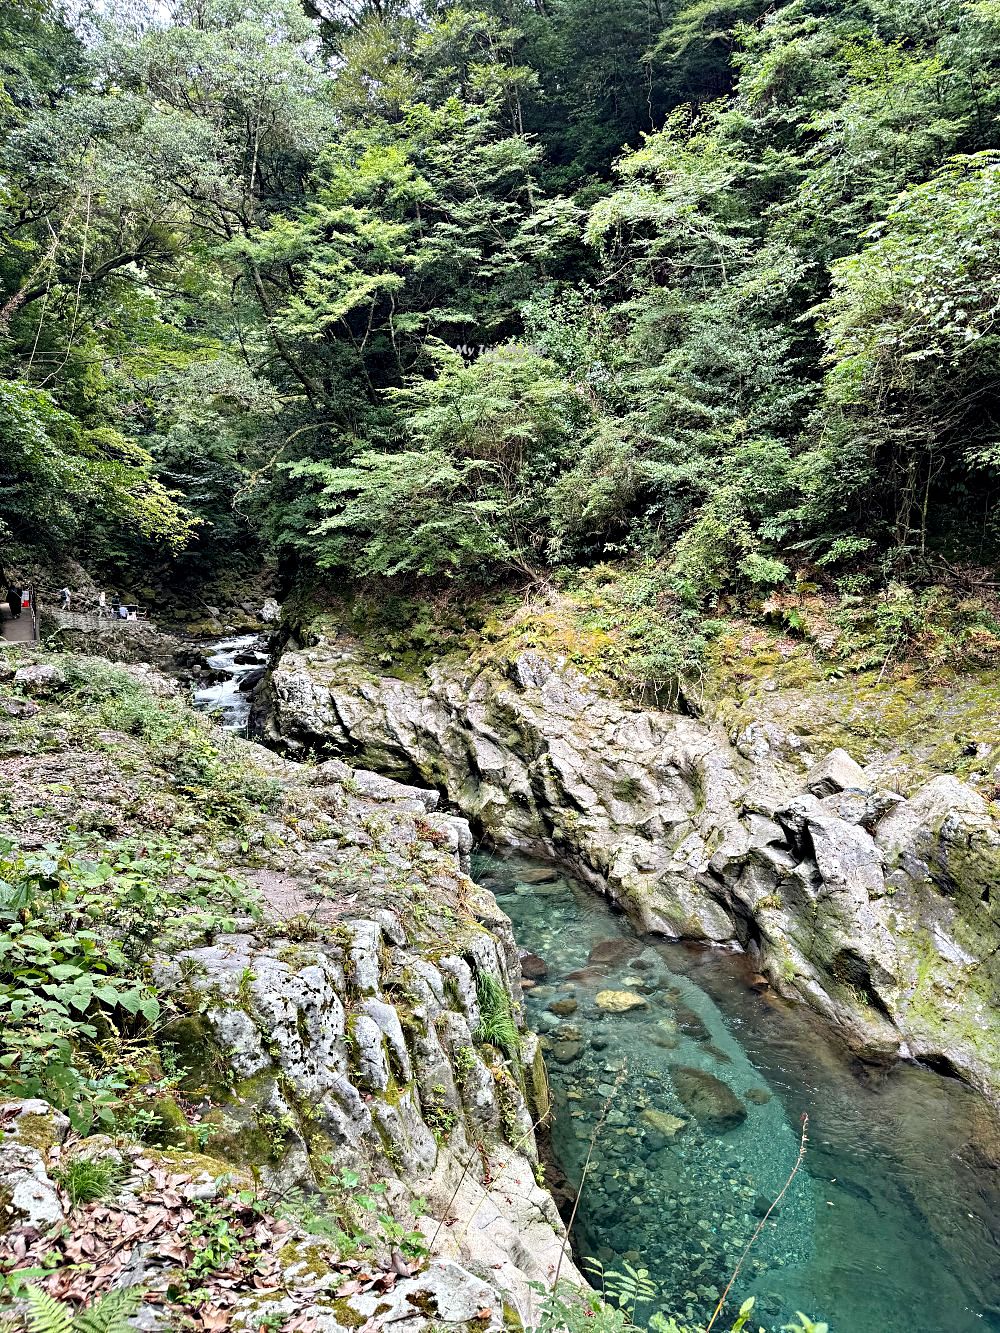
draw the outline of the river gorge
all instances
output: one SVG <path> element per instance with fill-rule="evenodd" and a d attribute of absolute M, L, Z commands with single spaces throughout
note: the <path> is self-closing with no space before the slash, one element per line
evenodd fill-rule
<path fill-rule="evenodd" d="M 990 1106 L 964 1083 L 912 1062 L 864 1063 L 848 1054 L 838 1028 L 769 988 L 743 950 L 663 938 L 639 929 L 599 891 L 551 860 L 485 844 L 473 857 L 473 875 L 509 916 L 522 958 L 526 1021 L 540 1038 L 551 1083 L 552 1112 L 547 1141 L 552 1187 L 566 1217 L 580 1191 L 572 1239 L 576 1259 L 595 1283 L 626 1266 L 648 1269 L 653 1290 L 635 1312 L 643 1320 L 659 1307 L 692 1321 L 706 1319 L 796 1162 L 808 1117 L 805 1161 L 743 1260 L 734 1294 L 755 1297 L 756 1323 L 775 1333 L 801 1310 L 824 1314 L 836 1333 L 965 1333 L 1000 1327 L 998 1125 Z M 239 674 L 230 657 L 244 644 L 216 644 L 213 666 Z"/>

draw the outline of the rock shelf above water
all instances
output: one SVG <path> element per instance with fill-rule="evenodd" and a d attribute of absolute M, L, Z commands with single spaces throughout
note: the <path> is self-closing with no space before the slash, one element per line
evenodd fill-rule
<path fill-rule="evenodd" d="M 952 775 L 936 776 L 905 799 L 880 785 L 843 750 L 816 756 L 809 772 L 783 757 L 789 747 L 735 745 L 720 724 L 631 706 L 607 696 L 567 662 L 527 650 L 511 661 L 439 662 L 418 682 L 381 676 L 349 653 L 320 647 L 284 653 L 273 673 L 273 733 L 292 752 L 305 746 L 352 753 L 379 770 L 420 777 L 441 790 L 492 841 L 561 858 L 625 909 L 641 931 L 743 947 L 774 990 L 804 999 L 821 1011 L 852 1048 L 868 1060 L 924 1059 L 961 1076 L 1000 1101 L 1000 892 L 1000 824 L 982 796 Z"/>

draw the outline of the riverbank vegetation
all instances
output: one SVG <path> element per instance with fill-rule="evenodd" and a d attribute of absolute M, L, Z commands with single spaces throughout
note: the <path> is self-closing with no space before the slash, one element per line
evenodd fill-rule
<path fill-rule="evenodd" d="M 253 540 L 308 576 L 507 583 L 639 556 L 659 562 L 674 606 L 701 614 L 727 600 L 749 605 L 808 583 L 845 600 L 955 583 L 959 599 L 995 559 L 997 546 L 1000 18 L 988 0 L 828 5 L 819 0 L 725 6 L 562 3 L 548 10 L 503 0 L 449 6 L 314 5 L 293 0 L 179 0 L 148 14 L 109 5 L 72 23 L 49 0 L 14 0 L 0 19 L 0 439 L 6 560 L 41 542 L 110 566 L 136 556 L 210 569 Z"/>
<path fill-rule="evenodd" d="M 0 1237 L 0 1304 L 11 1328 L 104 1327 L 117 1299 L 101 1304 L 119 1283 L 174 1328 L 208 1330 L 229 1327 L 234 1303 L 274 1316 L 263 1327 L 305 1333 L 329 1272 L 337 1298 L 427 1266 L 446 1221 L 420 1231 L 421 1197 L 387 1198 L 385 1180 L 345 1165 L 285 1080 L 280 1086 L 304 1117 L 313 1180 L 302 1186 L 278 1168 L 294 1156 L 298 1119 L 224 1059 L 206 1015 L 230 1009 L 232 1022 L 245 1025 L 259 978 L 251 967 L 227 980 L 225 966 L 205 979 L 205 992 L 165 982 L 163 969 L 175 961 L 194 988 L 195 964 L 184 952 L 224 940 L 273 939 L 282 962 L 308 964 L 310 940 L 347 940 L 345 921 L 316 918 L 328 884 L 335 910 L 369 892 L 380 867 L 399 876 L 399 846 L 390 857 L 369 809 L 323 817 L 295 787 L 301 777 L 257 751 L 192 713 L 156 673 L 67 654 L 14 651 L 0 657 L 0 752 L 7 781 L 0 802 L 0 1089 L 5 1100 L 6 1161 L 15 1159 L 20 1141 L 41 1155 L 33 1181 L 50 1186 L 60 1210 L 53 1226 L 29 1224 L 15 1208 Z M 412 862 L 388 891 L 410 939 L 437 953 L 472 920 L 456 874 L 446 902 L 434 830 L 416 821 L 429 840 L 411 847 Z M 646 1316 L 635 1307 L 653 1289 L 637 1274 L 604 1274 L 606 1300 L 571 1285 L 540 1301 L 536 1333 L 552 1330 L 649 1328 L 652 1333 L 697 1333 L 664 1315 Z M 475 986 L 481 1025 L 471 1039 L 516 1070 L 523 1057 L 521 1026 L 507 989 L 481 973 Z M 309 892 L 268 902 L 262 871 L 280 864 L 270 890 L 292 870 Z M 69 1117 L 61 1132 L 33 1099 L 16 1127 L 12 1121 L 22 1098 L 39 1099 Z M 467 1171 L 491 1159 L 490 1143 L 475 1142 Z M 126 1278 L 137 1235 L 144 1245 L 139 1277 Z M 500 1157 L 486 1173 L 487 1187 L 503 1187 Z M 467 1078 L 476 1067 L 471 1043 L 460 1066 Z M 406 891 L 422 872 L 421 893 L 410 901 Z M 329 782 L 320 785 L 321 803 L 333 793 Z M 512 1314 L 503 1327 L 525 1327 Z"/>

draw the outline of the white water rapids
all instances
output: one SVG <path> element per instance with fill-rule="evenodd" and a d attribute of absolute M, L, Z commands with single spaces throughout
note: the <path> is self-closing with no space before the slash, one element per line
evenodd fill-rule
<path fill-rule="evenodd" d="M 246 733 L 251 707 L 250 693 L 241 692 L 240 688 L 248 674 L 267 664 L 267 659 L 261 636 L 254 634 L 224 640 L 212 645 L 212 655 L 207 658 L 207 665 L 215 671 L 224 674 L 223 678 L 194 692 L 192 697 L 195 708 L 210 715 L 227 730 Z M 253 657 L 253 661 L 237 662 L 236 657 Z"/>

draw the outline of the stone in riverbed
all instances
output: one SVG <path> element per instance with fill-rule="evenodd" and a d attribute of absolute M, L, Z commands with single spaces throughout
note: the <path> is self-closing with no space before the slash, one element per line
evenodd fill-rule
<path fill-rule="evenodd" d="M 709 1072 L 695 1067 L 680 1066 L 672 1069 L 671 1074 L 677 1094 L 686 1109 L 703 1127 L 719 1133 L 724 1133 L 736 1128 L 746 1117 L 746 1108 L 727 1084 Z"/>
<path fill-rule="evenodd" d="M 670 1050 L 675 1049 L 679 1044 L 679 1038 L 677 1034 L 663 1031 L 650 1034 L 649 1039 L 650 1043 L 657 1047 Z"/>
<path fill-rule="evenodd" d="M 688 1122 L 682 1118 L 668 1113 L 650 1108 L 641 1112 L 641 1118 L 658 1134 L 666 1138 L 672 1138 L 686 1128 Z"/>
<path fill-rule="evenodd" d="M 561 1017 L 568 1016 L 577 1011 L 578 1005 L 577 1000 L 571 997 L 563 997 L 554 1000 L 547 1006 L 549 1011 Z"/>
<path fill-rule="evenodd" d="M 559 879 L 559 870 L 555 867 L 547 866 L 528 869 L 519 870 L 516 876 L 517 882 L 528 885 L 549 883 Z"/>
<path fill-rule="evenodd" d="M 557 1041 L 551 1052 L 553 1059 L 562 1064 L 568 1064 L 579 1058 L 583 1047 L 579 1041 Z"/>
<path fill-rule="evenodd" d="M 548 967 L 544 960 L 535 953 L 527 952 L 521 955 L 521 975 L 535 981 L 545 978 L 548 973 Z"/>
<path fill-rule="evenodd" d="M 772 1093 L 767 1089 L 759 1087 L 749 1089 L 744 1095 L 747 1101 L 757 1105 L 763 1105 L 769 1102 L 772 1098 Z"/>
<path fill-rule="evenodd" d="M 618 938 L 602 941 L 592 947 L 588 955 L 588 964 L 616 964 L 633 957 L 643 949 L 642 942 L 637 939 Z"/>
<path fill-rule="evenodd" d="M 623 1013 L 638 1009 L 648 1008 L 648 1001 L 642 996 L 634 992 L 607 989 L 598 993 L 596 997 L 597 1007 L 605 1013 Z"/>
<path fill-rule="evenodd" d="M 700 1016 L 687 1006 L 680 1006 L 676 1011 L 676 1025 L 681 1032 L 695 1040 L 700 1042 L 711 1041 L 711 1034 L 708 1028 Z"/>
<path fill-rule="evenodd" d="M 602 979 L 606 976 L 607 969 L 604 967 L 594 966 L 576 970 L 568 974 L 565 979 L 568 981 L 577 981 L 587 984 Z"/>

